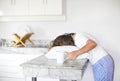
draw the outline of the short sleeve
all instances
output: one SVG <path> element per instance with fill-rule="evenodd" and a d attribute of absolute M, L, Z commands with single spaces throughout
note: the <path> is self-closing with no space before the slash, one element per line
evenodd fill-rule
<path fill-rule="evenodd" d="M 86 46 L 86 43 L 88 39 L 88 38 L 81 33 L 76 33 L 75 36 L 74 40 L 75 44 L 77 47 L 82 48 L 85 44 Z"/>

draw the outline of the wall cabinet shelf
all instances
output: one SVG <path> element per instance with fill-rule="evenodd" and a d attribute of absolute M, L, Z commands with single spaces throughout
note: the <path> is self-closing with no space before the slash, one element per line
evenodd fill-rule
<path fill-rule="evenodd" d="M 3 21 L 44 21 L 59 20 L 65 20 L 65 16 L 62 9 L 63 9 L 62 6 L 63 8 L 62 2 L 63 4 L 63 0 L 0 0 L 0 22 Z"/>

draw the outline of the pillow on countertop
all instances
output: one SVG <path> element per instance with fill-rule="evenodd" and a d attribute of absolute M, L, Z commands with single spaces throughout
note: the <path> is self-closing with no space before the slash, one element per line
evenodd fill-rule
<path fill-rule="evenodd" d="M 57 59 L 56 53 L 57 55 L 58 51 L 60 53 L 70 52 L 76 50 L 80 49 L 79 48 L 75 46 L 57 46 L 52 48 L 51 49 L 51 50 L 46 53 L 48 54 L 44 55 L 49 59 Z M 89 54 L 88 53 L 84 53 L 84 54 L 78 56 L 77 59 L 86 58 L 90 57 L 89 56 Z"/>

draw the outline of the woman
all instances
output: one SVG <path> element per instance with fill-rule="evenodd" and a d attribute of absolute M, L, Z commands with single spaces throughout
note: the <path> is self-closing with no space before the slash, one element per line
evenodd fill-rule
<path fill-rule="evenodd" d="M 113 81 L 114 71 L 114 62 L 112 58 L 99 44 L 81 33 L 71 33 L 67 34 L 64 34 L 57 37 L 53 42 L 53 43 L 52 47 L 59 46 L 70 45 L 74 45 L 80 48 L 78 50 L 70 51 L 72 52 L 67 52 L 68 58 L 66 59 L 70 60 L 74 60 L 79 56 L 83 54 L 89 53 L 89 60 L 92 65 L 93 72 L 94 76 L 94 80 L 97 81 Z"/>

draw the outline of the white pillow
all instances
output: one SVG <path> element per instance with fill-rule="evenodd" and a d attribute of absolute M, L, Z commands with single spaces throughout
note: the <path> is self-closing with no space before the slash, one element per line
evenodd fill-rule
<path fill-rule="evenodd" d="M 49 59 L 57 59 L 57 53 L 60 53 L 71 52 L 75 50 L 78 50 L 79 48 L 75 46 L 55 46 L 57 47 L 53 47 L 50 51 L 49 50 L 45 56 Z M 84 54 L 78 56 L 77 59 L 86 58 L 88 58 L 89 54 L 88 53 L 84 53 Z"/>

